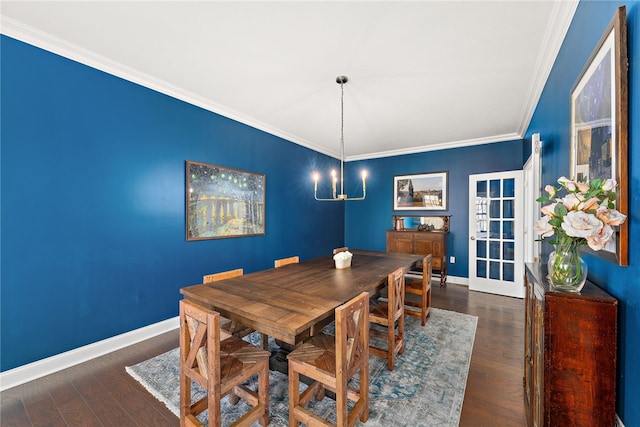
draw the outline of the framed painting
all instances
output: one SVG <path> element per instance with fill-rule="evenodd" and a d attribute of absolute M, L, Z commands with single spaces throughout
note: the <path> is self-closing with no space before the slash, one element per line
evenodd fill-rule
<path fill-rule="evenodd" d="M 186 161 L 186 237 L 188 241 L 237 237 L 265 235 L 265 175 L 241 170 L 191 161 Z"/>
<path fill-rule="evenodd" d="M 573 87 L 571 93 L 571 176 L 578 181 L 592 180 L 596 178 L 613 179 L 618 183 L 616 209 L 624 214 L 628 213 L 628 76 L 626 10 L 623 6 L 618 9 Z M 615 236 L 602 251 L 590 251 L 596 255 L 615 261 L 620 265 L 628 265 L 628 220 L 618 228 Z"/>
<path fill-rule="evenodd" d="M 448 209 L 448 171 L 425 173 L 411 175 L 400 175 L 394 176 L 393 183 L 393 210 L 418 211 L 440 211 Z"/>

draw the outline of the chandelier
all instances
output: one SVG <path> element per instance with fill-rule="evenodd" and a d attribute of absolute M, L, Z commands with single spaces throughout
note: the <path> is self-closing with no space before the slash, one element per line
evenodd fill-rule
<path fill-rule="evenodd" d="M 353 201 L 364 200 L 366 196 L 366 179 L 367 173 L 364 169 L 361 173 L 362 183 L 362 196 L 355 198 L 348 198 L 344 191 L 344 85 L 348 80 L 347 76 L 338 76 L 336 79 L 336 83 L 340 84 L 341 90 L 341 140 L 340 163 L 340 193 L 337 195 L 337 183 L 338 179 L 336 170 L 335 169 L 331 171 L 332 183 L 332 198 L 319 198 L 317 194 L 318 186 L 320 175 L 316 172 L 313 173 L 314 185 L 314 199 L 320 201 Z"/>

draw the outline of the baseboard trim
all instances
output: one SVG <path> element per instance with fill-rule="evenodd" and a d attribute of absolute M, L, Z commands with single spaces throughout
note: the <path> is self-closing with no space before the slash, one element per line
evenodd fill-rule
<path fill-rule="evenodd" d="M 460 277 L 447 275 L 447 283 L 462 285 L 468 287 L 469 283 L 469 279 L 465 277 Z M 411 277 L 422 278 L 421 274 L 415 272 L 410 272 L 406 274 Z M 432 284 L 439 283 L 440 279 L 437 273 L 432 279 Z"/>
<path fill-rule="evenodd" d="M 451 276 L 447 276 L 447 283 L 451 283 L 465 286 L 469 287 L 469 279 L 465 277 Z"/>
<path fill-rule="evenodd" d="M 0 392 L 67 368 L 153 337 L 178 328 L 179 324 L 179 317 L 172 318 L 94 343 L 65 352 L 0 373 Z"/>

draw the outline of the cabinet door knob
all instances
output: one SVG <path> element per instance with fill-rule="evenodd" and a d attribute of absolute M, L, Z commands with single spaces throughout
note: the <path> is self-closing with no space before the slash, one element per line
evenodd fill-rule
<path fill-rule="evenodd" d="M 472 240 L 475 240 L 475 237 L 473 236 L 472 235 L 470 239 Z"/>

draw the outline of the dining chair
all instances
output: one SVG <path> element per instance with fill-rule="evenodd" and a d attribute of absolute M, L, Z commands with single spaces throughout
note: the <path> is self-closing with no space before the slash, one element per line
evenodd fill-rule
<path fill-rule="evenodd" d="M 180 427 L 202 427 L 203 425 L 195 416 L 208 409 L 208 426 L 221 426 L 221 416 L 220 401 L 226 394 L 231 394 L 233 404 L 237 403 L 239 398 L 246 400 L 252 408 L 230 425 L 237 426 L 249 426 L 257 420 L 264 427 L 269 424 L 269 352 L 260 349 L 242 340 L 233 337 L 220 341 L 220 314 L 187 300 L 180 300 Z M 207 395 L 192 404 L 192 379 L 206 391 Z M 254 375 L 258 375 L 258 384 L 257 391 L 252 390 L 243 384 Z"/>
<path fill-rule="evenodd" d="M 405 283 L 404 270 L 400 268 L 388 275 L 388 284 L 387 301 L 377 300 L 370 310 L 369 315 L 369 322 L 371 326 L 370 336 L 386 341 L 386 348 L 378 347 L 371 345 L 369 349 L 371 354 L 387 359 L 388 365 L 388 370 L 392 371 L 394 367 L 394 359 L 396 355 L 404 353 L 404 321 Z M 386 328 L 386 331 L 379 328 L 380 326 Z"/>
<path fill-rule="evenodd" d="M 278 268 L 286 265 L 295 263 L 299 263 L 299 256 L 293 256 L 291 257 L 275 260 L 274 264 L 275 268 Z"/>
<path fill-rule="evenodd" d="M 255 331 L 254 330 L 238 322 L 232 320 L 224 319 L 221 328 L 223 332 L 221 339 L 225 339 L 229 336 L 233 336 L 237 338 L 242 338 Z M 210 283 L 230 278 L 242 276 L 243 274 L 243 270 L 242 268 L 216 273 L 205 275 L 203 277 L 203 284 Z M 264 350 L 268 350 L 268 335 L 264 334 L 261 334 L 261 346 Z"/>
<path fill-rule="evenodd" d="M 344 252 L 348 251 L 348 247 L 341 247 L 339 248 L 335 248 L 333 251 L 333 255 L 338 254 L 336 253 Z"/>
<path fill-rule="evenodd" d="M 405 314 L 417 317 L 421 319 L 421 325 L 425 326 L 426 322 L 426 318 L 430 316 L 431 302 L 432 261 L 433 256 L 430 254 L 423 258 L 422 267 L 422 276 L 420 279 L 405 276 L 405 307 Z M 419 302 L 406 297 L 406 294 L 416 295 L 420 298 Z"/>
<path fill-rule="evenodd" d="M 321 333 L 312 337 L 300 345 L 288 355 L 289 397 L 289 426 L 298 426 L 301 421 L 306 425 L 334 425 L 305 407 L 314 396 L 320 401 L 324 398 L 325 389 L 335 393 L 336 407 L 336 426 L 354 426 L 358 419 L 363 423 L 367 421 L 369 416 L 369 325 L 368 321 L 369 307 L 369 292 L 364 292 L 335 309 L 335 336 Z M 314 381 L 301 393 L 300 393 L 300 375 L 304 375 Z M 348 382 L 359 371 L 358 389 L 349 387 Z M 348 401 L 356 402 L 349 413 Z"/>

